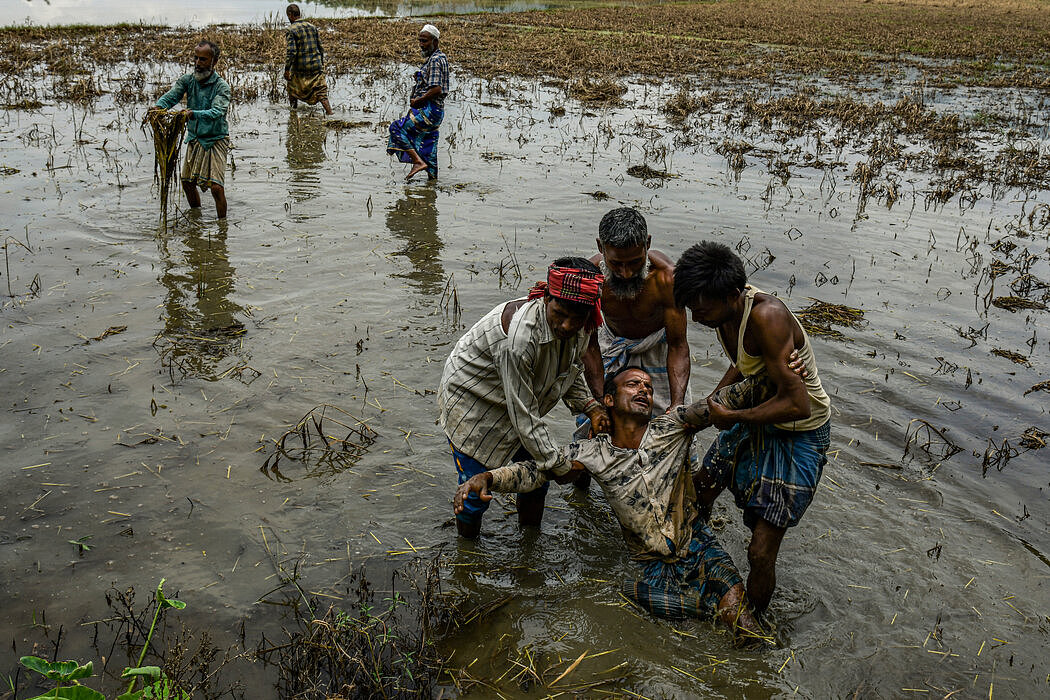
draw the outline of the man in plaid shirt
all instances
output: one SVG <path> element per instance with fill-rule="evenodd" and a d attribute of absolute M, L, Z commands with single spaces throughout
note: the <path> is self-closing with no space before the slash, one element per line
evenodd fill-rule
<path fill-rule="evenodd" d="M 288 89 L 291 108 L 296 108 L 300 99 L 311 105 L 321 103 L 327 115 L 333 113 L 328 97 L 328 90 L 324 72 L 324 52 L 315 26 L 302 19 L 299 7 L 295 4 L 290 4 L 285 11 L 291 25 L 287 31 L 287 41 L 286 62 L 284 75 L 288 85 Z"/>
<path fill-rule="evenodd" d="M 387 151 L 391 155 L 396 155 L 401 162 L 413 164 L 406 179 L 426 170 L 429 179 L 437 178 L 437 146 L 440 126 L 444 115 L 444 100 L 449 91 L 449 67 L 447 57 L 439 48 L 440 31 L 433 24 L 426 24 L 417 35 L 421 54 L 427 59 L 422 67 L 413 74 L 414 81 L 410 96 L 409 109 L 405 116 L 390 123 Z"/>

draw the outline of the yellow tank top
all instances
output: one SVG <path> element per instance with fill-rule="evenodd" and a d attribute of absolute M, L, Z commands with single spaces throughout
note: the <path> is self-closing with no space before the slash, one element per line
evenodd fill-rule
<path fill-rule="evenodd" d="M 805 383 L 810 403 L 810 416 L 805 419 L 779 424 L 774 427 L 792 431 L 812 430 L 821 426 L 830 418 L 830 399 L 824 390 L 820 381 L 817 366 L 808 335 L 792 313 L 792 317 L 802 331 L 804 342 L 803 347 L 798 350 L 799 356 L 804 362 L 808 373 Z M 745 302 L 736 345 L 736 368 L 746 377 L 757 375 L 766 372 L 765 360 L 760 356 L 752 356 L 744 351 L 744 338 L 750 314 L 753 306 L 755 293 L 765 293 L 749 284 L 745 288 Z M 727 347 L 720 329 L 717 334 L 727 356 L 732 356 Z"/>

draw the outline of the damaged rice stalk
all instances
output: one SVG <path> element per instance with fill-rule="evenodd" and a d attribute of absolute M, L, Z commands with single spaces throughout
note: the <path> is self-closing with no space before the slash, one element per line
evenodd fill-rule
<path fill-rule="evenodd" d="M 856 329 L 861 327 L 864 321 L 864 310 L 843 305 L 825 302 L 811 298 L 814 303 L 802 310 L 795 312 L 795 316 L 806 331 L 811 335 L 849 342 L 853 340 L 831 326 L 836 325 Z"/>
<path fill-rule="evenodd" d="M 142 121 L 142 129 L 153 138 L 155 152 L 154 171 L 155 182 L 160 192 L 162 218 L 167 221 L 168 202 L 178 168 L 184 133 L 191 114 L 188 110 L 172 111 L 160 109 L 150 109 Z"/>
<path fill-rule="evenodd" d="M 327 404 L 320 404 L 309 411 L 294 425 L 273 442 L 273 447 L 260 469 L 268 477 L 281 481 L 292 481 L 278 469 L 280 461 L 284 459 L 313 465 L 305 476 L 319 476 L 335 474 L 344 471 L 352 466 L 366 454 L 378 435 L 365 421 L 338 407 Z M 342 419 L 330 416 L 329 411 L 338 414 Z M 329 433 L 343 433 L 341 438 Z"/>

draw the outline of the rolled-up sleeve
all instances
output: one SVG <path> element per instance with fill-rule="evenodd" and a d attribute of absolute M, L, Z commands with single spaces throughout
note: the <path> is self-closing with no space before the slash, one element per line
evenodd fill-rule
<path fill-rule="evenodd" d="M 157 100 L 156 105 L 164 109 L 170 109 L 179 102 L 186 93 L 186 82 L 187 76 L 181 76 L 174 84 L 172 88 Z"/>
<path fill-rule="evenodd" d="M 539 488 L 548 481 L 548 477 L 540 470 L 534 460 L 512 463 L 491 471 L 492 482 L 489 489 L 499 492 L 508 492 L 525 493 Z"/>

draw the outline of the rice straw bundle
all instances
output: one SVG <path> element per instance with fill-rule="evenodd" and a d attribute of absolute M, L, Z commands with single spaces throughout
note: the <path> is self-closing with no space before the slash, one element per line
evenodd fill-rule
<path fill-rule="evenodd" d="M 159 186 L 160 192 L 162 214 L 166 217 L 168 199 L 178 167 L 183 137 L 190 114 L 190 111 L 171 111 L 160 109 L 150 109 L 142 121 L 144 132 L 147 125 L 151 128 L 155 149 L 155 160 L 154 167 L 155 183 Z"/>

